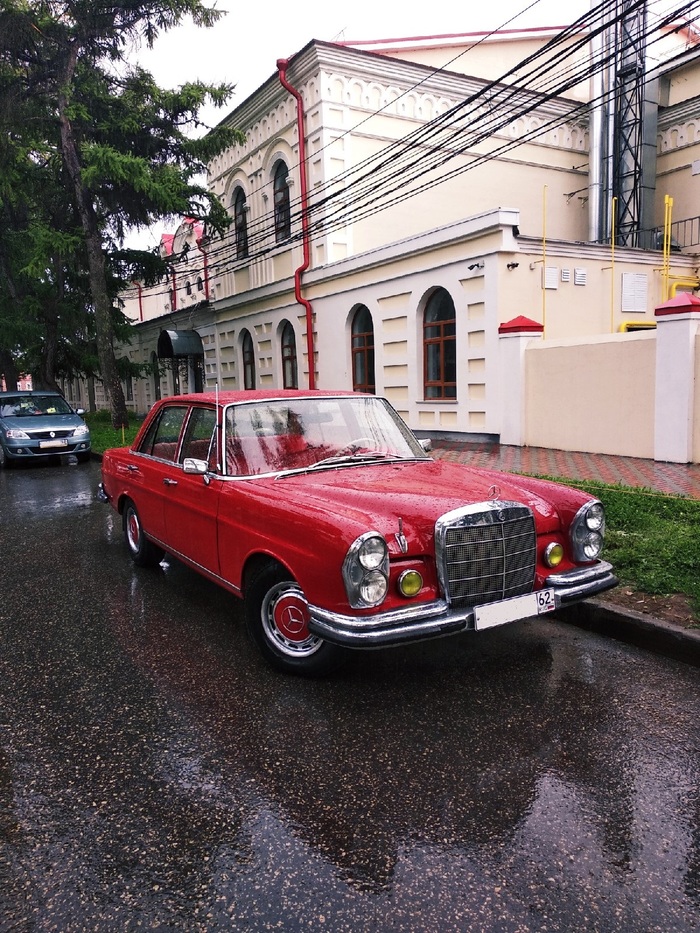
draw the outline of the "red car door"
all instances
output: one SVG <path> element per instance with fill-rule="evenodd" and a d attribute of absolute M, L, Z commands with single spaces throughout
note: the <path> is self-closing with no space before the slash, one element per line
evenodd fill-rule
<path fill-rule="evenodd" d="M 144 529 L 147 535 L 167 547 L 167 539 L 165 521 L 165 503 L 170 499 L 169 484 L 174 481 L 175 460 L 182 429 L 189 407 L 181 405 L 165 406 L 150 425 L 135 454 L 130 454 L 127 461 L 118 464 L 118 471 L 130 496 L 134 501 Z"/>
<path fill-rule="evenodd" d="M 169 550 L 209 573 L 218 575 L 219 571 L 216 525 L 221 482 L 211 482 L 200 473 L 191 474 L 184 472 L 183 465 L 186 458 L 204 461 L 213 466 L 211 447 L 216 421 L 216 411 L 212 408 L 192 406 L 185 425 L 176 463 L 164 466 L 162 477 L 165 527 L 165 538 Z"/>

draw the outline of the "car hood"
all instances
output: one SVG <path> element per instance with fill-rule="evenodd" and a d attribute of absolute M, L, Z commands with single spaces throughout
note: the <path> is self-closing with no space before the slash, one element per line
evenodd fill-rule
<path fill-rule="evenodd" d="M 77 427 L 83 423 L 83 419 L 79 416 L 74 414 L 50 414 L 48 415 L 37 415 L 14 417 L 2 417 L 0 421 L 6 429 L 21 430 L 27 433 L 40 431 L 63 430 Z"/>
<path fill-rule="evenodd" d="M 494 500 L 519 502 L 529 507 L 535 515 L 538 532 L 553 531 L 561 527 L 560 514 L 552 499 L 559 504 L 570 498 L 574 511 L 588 497 L 566 487 L 505 473 L 438 461 L 402 461 L 389 463 L 360 465 L 280 477 L 275 481 L 276 493 L 282 495 L 287 505 L 305 512 L 317 509 L 319 513 L 332 511 L 343 525 L 356 524 L 358 529 L 372 528 L 387 536 L 396 533 L 398 518 L 402 520 L 404 532 L 414 538 L 425 538 L 426 547 L 432 538 L 435 521 L 445 513 L 474 503 Z"/>

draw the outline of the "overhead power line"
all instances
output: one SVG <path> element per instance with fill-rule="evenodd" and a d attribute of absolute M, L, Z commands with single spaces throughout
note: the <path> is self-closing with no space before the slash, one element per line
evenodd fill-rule
<path fill-rule="evenodd" d="M 534 53 L 442 114 L 313 190 L 307 213 L 312 236 L 324 235 L 370 217 L 445 182 L 585 114 L 594 102 L 562 101 L 562 96 L 611 64 L 616 50 L 600 51 L 592 61 L 588 52 L 590 39 L 621 20 L 623 15 L 617 0 L 603 0 Z M 275 213 L 271 210 L 248 226 L 248 257 L 237 259 L 235 233 L 230 233 L 208 250 L 209 271 L 212 275 L 260 261 L 281 246 L 269 241 Z M 644 38 L 649 48 L 663 39 L 663 31 L 684 19 L 691 22 L 700 0 L 669 4 L 664 13 L 658 10 Z M 487 152 L 473 151 L 521 118 L 529 116 L 555 102 L 557 111 L 547 122 L 533 125 Z M 291 204 L 291 226 L 299 229 L 302 209 L 300 198 Z M 625 5 L 624 16 L 643 6 L 645 0 Z M 300 231 L 284 242 L 286 246 L 302 237 Z M 188 273 L 195 277 L 198 270 L 187 264 Z"/>

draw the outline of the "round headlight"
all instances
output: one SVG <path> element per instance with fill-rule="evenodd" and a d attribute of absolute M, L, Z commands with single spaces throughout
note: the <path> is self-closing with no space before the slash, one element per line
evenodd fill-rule
<path fill-rule="evenodd" d="M 544 562 L 548 567 L 553 568 L 557 567 L 562 561 L 564 554 L 564 550 L 561 544 L 552 541 L 546 548 L 544 554 Z"/>
<path fill-rule="evenodd" d="M 363 601 L 367 604 L 371 606 L 378 604 L 385 598 L 388 585 L 386 577 L 378 571 L 372 571 L 365 576 L 360 586 L 360 594 Z"/>
<path fill-rule="evenodd" d="M 597 532 L 593 531 L 585 535 L 581 543 L 582 545 L 582 549 L 586 559 L 593 560 L 597 558 L 602 551 L 603 543 L 603 537 Z"/>
<path fill-rule="evenodd" d="M 587 562 L 597 560 L 603 548 L 605 529 L 605 517 L 603 504 L 596 500 L 591 500 L 583 505 L 576 514 L 570 529 L 570 535 L 573 557 L 576 562 Z"/>
<path fill-rule="evenodd" d="M 402 572 L 398 579 L 398 587 L 400 592 L 403 596 L 408 598 L 416 596 L 422 588 L 423 584 L 423 579 L 421 574 L 415 570 L 412 569 Z"/>
<path fill-rule="evenodd" d="M 375 570 L 382 566 L 387 557 L 387 545 L 382 537 L 372 536 L 363 541 L 358 551 L 358 559 L 360 563 L 365 570 Z"/>
<path fill-rule="evenodd" d="M 591 505 L 588 510 L 585 517 L 585 523 L 588 529 L 592 531 L 603 532 L 605 527 L 605 521 L 604 510 L 602 504 L 596 502 Z"/>

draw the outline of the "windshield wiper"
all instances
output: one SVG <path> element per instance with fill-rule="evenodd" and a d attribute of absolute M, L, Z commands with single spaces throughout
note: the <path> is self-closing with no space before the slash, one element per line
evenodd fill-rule
<path fill-rule="evenodd" d="M 397 459 L 397 455 L 393 455 L 385 452 L 368 450 L 370 451 L 355 452 L 348 454 L 337 455 L 325 458 L 310 466 L 311 469 L 327 465 L 335 465 L 349 463 L 360 463 L 366 460 L 376 460 Z M 404 459 L 399 457 L 398 459 Z"/>
<path fill-rule="evenodd" d="M 364 462 L 368 461 L 385 460 L 402 460 L 406 459 L 394 454 L 383 453 L 379 451 L 367 451 L 362 453 L 337 455 L 324 458 L 312 464 L 299 468 L 292 468 L 285 470 L 277 475 L 276 479 L 310 472 L 322 468 L 355 464 L 360 465 Z"/>

